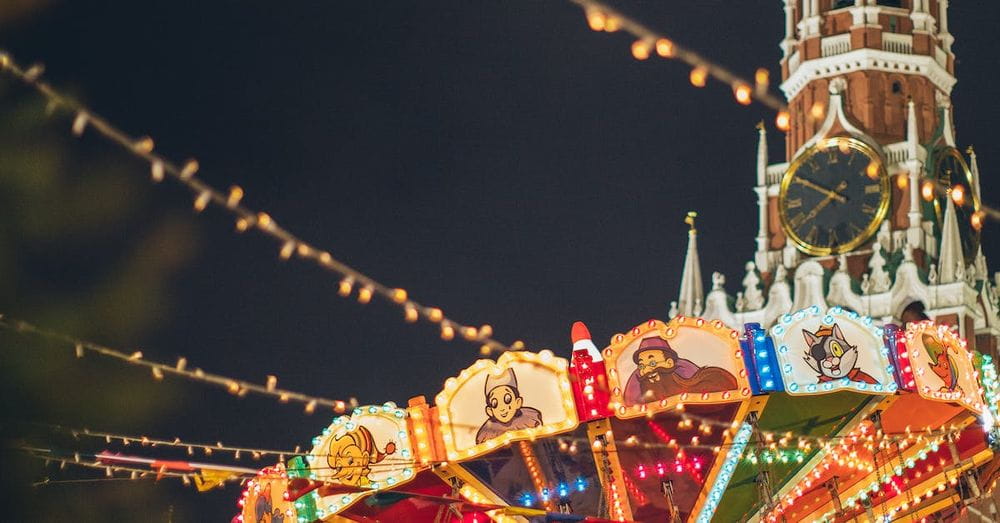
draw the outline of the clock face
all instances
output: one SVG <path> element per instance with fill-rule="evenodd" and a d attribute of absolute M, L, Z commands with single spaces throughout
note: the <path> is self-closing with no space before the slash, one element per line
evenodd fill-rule
<path fill-rule="evenodd" d="M 843 253 L 855 249 L 875 233 L 888 212 L 890 192 L 890 181 L 877 153 L 865 143 L 852 138 L 833 138 L 821 141 L 808 149 L 792 163 L 781 184 L 779 196 L 779 214 L 785 232 L 800 250 L 811 255 L 826 255 Z"/>
<path fill-rule="evenodd" d="M 954 204 L 964 254 L 966 263 L 971 263 L 975 256 L 979 246 L 980 238 L 980 233 L 971 226 L 971 215 L 979 210 L 980 203 L 972 188 L 972 174 L 961 153 L 953 147 L 947 147 L 935 152 L 934 170 L 933 175 L 939 183 L 949 188 L 961 187 L 964 192 L 964 200 L 963 205 Z M 933 199 L 932 203 L 937 220 L 939 230 L 942 225 L 947 202 L 948 195 L 942 194 Z"/>

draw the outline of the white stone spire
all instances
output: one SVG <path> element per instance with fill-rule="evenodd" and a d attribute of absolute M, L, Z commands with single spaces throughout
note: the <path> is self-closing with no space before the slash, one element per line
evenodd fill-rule
<path fill-rule="evenodd" d="M 707 297 L 704 311 L 702 315 L 705 319 L 718 319 L 731 328 L 739 326 L 728 305 L 728 297 L 724 289 L 725 279 L 724 275 L 715 271 L 712 275 L 713 286 Z"/>
<path fill-rule="evenodd" d="M 765 185 L 766 181 L 766 171 L 768 163 L 768 154 L 767 135 L 766 128 L 762 120 L 757 126 L 759 136 L 757 152 L 757 185 L 760 186 Z"/>
<path fill-rule="evenodd" d="M 941 125 L 942 131 L 942 135 L 947 145 L 954 147 L 956 144 L 954 129 L 952 121 L 951 101 L 948 95 L 940 91 L 935 91 L 935 100 L 942 119 Z"/>
<path fill-rule="evenodd" d="M 703 287 L 699 258 L 697 248 L 697 232 L 695 226 L 695 220 L 697 212 L 688 212 L 685 222 L 690 226 L 688 244 L 682 275 L 678 304 L 678 313 L 685 316 L 697 316 L 701 313 L 700 309 L 704 298 Z"/>
<path fill-rule="evenodd" d="M 758 233 L 756 239 L 757 254 L 756 258 L 762 262 L 762 270 L 767 270 L 768 230 L 768 204 L 766 172 L 768 163 L 768 153 L 766 131 L 763 121 L 757 124 L 759 135 L 757 154 L 757 183 L 754 189 L 757 195 L 758 211 Z"/>
<path fill-rule="evenodd" d="M 847 260 L 845 255 L 841 254 L 838 258 L 839 262 L 837 270 L 831 278 L 829 285 L 829 289 L 826 299 L 827 303 L 831 305 L 838 305 L 846 307 L 859 313 L 868 313 L 865 309 L 862 301 L 853 291 L 851 287 L 851 279 L 847 269 Z"/>
<path fill-rule="evenodd" d="M 964 260 L 956 214 L 952 200 L 949 195 L 943 220 L 941 242 L 939 252 L 939 282 L 943 284 L 955 282 L 964 277 Z"/>
<path fill-rule="evenodd" d="M 752 260 L 745 265 L 746 274 L 742 281 L 744 288 L 742 294 L 744 298 L 744 310 L 753 311 L 763 308 L 764 304 L 764 297 L 759 287 L 760 278 L 757 274 L 756 265 Z"/>
<path fill-rule="evenodd" d="M 763 322 L 765 326 L 771 325 L 780 316 L 790 311 L 792 307 L 791 290 L 787 281 L 787 273 L 784 265 L 778 265 L 775 272 L 774 280 L 771 285 L 768 294 L 768 298 L 764 314 Z"/>
<path fill-rule="evenodd" d="M 823 280 L 824 272 L 822 266 L 817 262 L 812 260 L 808 260 L 799 265 L 794 276 L 794 302 L 792 308 L 794 310 L 800 310 L 816 304 L 821 310 L 825 310 L 827 306 L 823 292 Z"/>
<path fill-rule="evenodd" d="M 918 127 L 916 117 L 915 105 L 912 99 L 910 99 L 907 104 L 908 109 L 907 118 L 907 132 L 906 137 L 908 158 L 912 159 L 917 159 L 919 143 L 919 138 Z"/>
<path fill-rule="evenodd" d="M 911 248 L 918 248 L 922 246 L 923 235 L 921 225 L 920 201 L 918 197 L 918 193 L 920 186 L 920 174 L 922 170 L 922 165 L 919 158 L 920 149 L 918 128 L 914 103 L 911 98 L 908 102 L 907 131 L 906 139 L 907 147 L 907 153 L 906 168 L 909 173 L 909 210 L 907 215 L 909 223 L 906 233 L 907 241 Z"/>

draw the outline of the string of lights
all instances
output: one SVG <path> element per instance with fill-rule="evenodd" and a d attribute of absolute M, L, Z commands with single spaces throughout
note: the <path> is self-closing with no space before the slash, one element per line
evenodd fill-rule
<path fill-rule="evenodd" d="M 269 374 L 266 384 L 262 385 L 203 371 L 199 368 L 190 369 L 186 358 L 182 357 L 172 365 L 144 359 L 142 351 L 125 352 L 113 349 L 105 346 L 41 328 L 27 322 L 0 315 L 0 329 L 7 329 L 18 333 L 34 335 L 73 346 L 77 357 L 82 358 L 88 352 L 101 355 L 121 362 L 149 368 L 154 379 L 161 380 L 167 375 L 172 375 L 225 388 L 231 394 L 242 397 L 252 392 L 261 395 L 274 397 L 284 404 L 291 401 L 303 403 L 305 413 L 312 414 L 318 406 L 330 407 L 335 413 L 344 413 L 348 407 L 356 406 L 358 400 L 334 400 L 300 393 L 277 387 L 277 377 Z"/>
<path fill-rule="evenodd" d="M 589 27 L 596 31 L 610 32 L 625 31 L 638 39 L 630 46 L 633 57 L 638 60 L 646 60 L 654 54 L 665 59 L 679 59 L 692 67 L 689 79 L 694 87 L 705 87 L 707 78 L 713 78 L 730 86 L 738 103 L 744 106 L 756 101 L 776 111 L 775 124 L 778 129 L 785 132 L 789 131 L 791 122 L 787 106 L 782 100 L 769 92 L 770 74 L 766 68 L 757 68 L 753 82 L 740 77 L 728 69 L 681 45 L 672 39 L 647 27 L 639 21 L 625 15 L 604 3 L 596 0 L 568 0 L 584 9 Z M 950 197 L 958 207 L 971 205 L 966 195 L 969 188 L 956 184 L 950 187 L 933 178 L 921 175 L 919 191 L 925 200 L 930 201 L 936 197 Z M 974 209 L 969 218 L 971 226 L 977 231 L 981 229 L 986 217 L 1000 221 L 1000 211 L 982 203 L 978 209 Z M 820 102 L 815 102 L 806 115 L 811 120 L 821 120 L 826 115 L 826 107 Z M 896 178 L 900 188 L 905 189 L 908 181 L 906 172 Z"/>
<path fill-rule="evenodd" d="M 24 321 L 0 315 L 0 327 L 24 334 L 31 334 L 61 342 L 74 346 L 77 357 L 82 357 L 88 351 L 126 363 L 148 367 L 154 379 L 161 380 L 165 375 L 170 374 L 201 382 L 223 387 L 232 394 L 242 397 L 251 392 L 277 398 L 282 402 L 296 401 L 305 404 L 304 411 L 308 414 L 314 413 L 317 406 L 331 407 L 334 412 L 344 414 L 348 407 L 357 407 L 357 400 L 334 400 L 277 388 L 277 377 L 270 375 L 265 385 L 257 384 L 206 372 L 198 368 L 189 370 L 186 358 L 180 358 L 175 366 L 144 359 L 140 350 L 130 353 L 113 349 L 64 334 L 46 330 Z M 789 448 L 794 445 L 800 449 L 812 444 L 826 447 L 843 436 L 819 436 L 795 433 L 791 431 L 782 432 L 762 431 L 761 435 L 774 451 L 779 447 Z M 683 403 L 676 406 L 681 418 L 676 427 L 680 430 L 691 430 L 695 422 L 699 422 L 698 431 L 702 436 L 711 434 L 713 426 L 732 432 L 734 424 L 687 412 Z M 957 433 L 961 429 L 956 427 L 943 427 L 937 428 L 928 426 L 917 430 L 908 430 L 902 433 L 883 433 L 879 436 L 888 440 L 908 440 L 915 436 L 930 438 Z M 718 452 L 719 446 L 700 445 L 699 435 L 692 436 L 690 443 L 681 443 L 675 440 L 664 443 L 658 442 L 642 442 L 632 434 L 620 443 L 626 446 L 636 446 L 641 444 L 645 449 L 666 445 L 670 448 L 681 447 L 699 449 L 708 448 Z M 252 453 L 261 449 L 244 449 L 232 447 L 233 451 Z M 299 455 L 299 452 L 266 451 L 272 454 Z M 108 434 L 115 439 L 138 440 L 127 436 Z M 194 448 L 219 448 L 218 446 L 190 444 Z M 165 445 L 171 440 L 161 439 L 157 443 Z"/>
<path fill-rule="evenodd" d="M 254 229 L 280 243 L 279 257 L 285 261 L 293 257 L 313 262 L 322 268 L 339 276 L 338 294 L 343 297 L 355 295 L 358 303 L 368 304 L 376 294 L 403 309 L 405 321 L 412 323 L 422 319 L 440 325 L 440 337 L 447 342 L 458 337 L 480 344 L 481 355 L 523 349 L 525 344 L 520 340 L 508 345 L 494 339 L 492 326 L 485 324 L 479 327 L 463 324 L 445 315 L 440 308 L 427 306 L 411 299 L 405 289 L 388 286 L 336 259 L 330 253 L 307 242 L 279 224 L 267 213 L 254 210 L 240 203 L 245 195 L 242 188 L 234 185 L 226 192 L 216 189 L 198 177 L 199 163 L 194 158 L 178 164 L 155 152 L 155 142 L 149 135 L 138 138 L 131 136 L 90 109 L 58 91 L 41 78 L 45 67 L 37 64 L 25 69 L 16 63 L 8 52 L 0 50 L 0 71 L 24 83 L 46 98 L 50 111 L 63 110 L 73 114 L 72 133 L 79 137 L 88 129 L 92 129 L 105 139 L 145 162 L 149 164 L 152 181 L 159 182 L 169 177 L 187 188 L 194 196 L 193 210 L 200 212 L 212 205 L 234 216 L 238 233 Z"/>
<path fill-rule="evenodd" d="M 596 0 L 569 0 L 583 8 L 590 28 L 596 31 L 613 32 L 624 31 L 638 39 L 630 46 L 633 57 L 639 60 L 646 60 L 655 52 L 658 56 L 668 59 L 678 59 L 693 67 L 689 80 L 696 87 L 705 87 L 707 78 L 713 78 L 730 86 L 738 103 L 742 105 L 748 105 L 755 100 L 778 112 L 777 124 L 780 129 L 787 130 L 789 125 L 789 118 L 787 107 L 783 101 L 769 92 L 769 72 L 763 68 L 757 69 L 753 83 L 744 79 L 730 70 L 679 44 L 672 39 L 647 27 L 636 20 L 625 15 L 604 3 Z"/>

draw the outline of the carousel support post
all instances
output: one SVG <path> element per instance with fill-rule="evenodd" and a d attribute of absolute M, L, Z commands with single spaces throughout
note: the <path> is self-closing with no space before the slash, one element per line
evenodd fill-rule
<path fill-rule="evenodd" d="M 835 511 L 838 516 L 843 513 L 843 507 L 839 492 L 839 485 L 838 476 L 834 476 L 824 484 L 830 494 L 831 499 L 833 503 Z"/>
<path fill-rule="evenodd" d="M 588 434 L 599 477 L 606 494 L 610 519 L 625 520 L 632 520 L 632 515 L 621 465 L 618 455 L 614 436 L 609 419 L 600 419 L 588 423 Z"/>
<path fill-rule="evenodd" d="M 661 485 L 660 483 L 661 493 L 665 496 L 670 512 L 669 523 L 676 523 L 680 522 L 679 510 L 674 499 L 674 489 L 672 480 L 668 479 L 665 476 L 661 478 Z"/>
<path fill-rule="evenodd" d="M 774 494 L 771 479 L 771 473 L 770 468 L 762 459 L 760 471 L 756 477 L 755 481 L 757 485 L 758 495 L 766 507 L 766 512 L 771 512 L 775 509 Z M 762 455 L 766 448 L 763 437 L 758 425 L 759 418 L 757 412 L 750 412 L 747 417 L 747 422 L 753 426 L 756 451 L 757 455 Z"/>
<path fill-rule="evenodd" d="M 978 480 L 975 475 L 975 467 L 971 467 L 961 473 L 961 479 L 966 485 L 968 489 L 968 495 L 963 496 L 963 500 L 966 505 L 973 503 L 980 498 L 981 492 L 979 487 Z M 948 444 L 953 463 L 957 466 L 961 461 L 955 440 L 954 434 L 948 434 Z"/>

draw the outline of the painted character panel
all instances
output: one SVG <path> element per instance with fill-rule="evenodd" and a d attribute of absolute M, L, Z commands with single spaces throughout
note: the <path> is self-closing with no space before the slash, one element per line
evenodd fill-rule
<path fill-rule="evenodd" d="M 835 323 L 829 326 L 823 325 L 814 332 L 804 329 L 802 331 L 808 348 L 804 358 L 806 362 L 817 374 L 819 383 L 830 382 L 839 379 L 846 378 L 851 381 L 869 384 L 879 384 L 877 380 L 858 367 L 858 347 L 849 343 L 839 325 Z"/>
<path fill-rule="evenodd" d="M 541 411 L 524 405 L 524 401 L 518 389 L 517 379 L 514 369 L 509 368 L 498 376 L 487 376 L 485 387 L 485 394 L 486 404 L 485 411 L 488 418 L 479 429 L 476 436 L 476 443 L 479 444 L 513 430 L 533 428 L 543 424 Z"/>
<path fill-rule="evenodd" d="M 699 393 L 732 390 L 738 387 L 735 376 L 723 368 L 711 366 L 700 366 L 689 360 L 680 357 L 667 340 L 657 337 L 649 337 L 642 340 L 631 358 L 637 367 L 629 378 L 625 396 L 627 404 L 638 404 L 661 400 L 685 393 Z"/>

